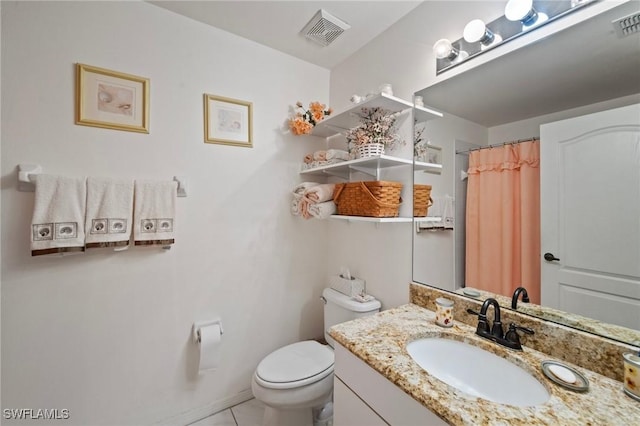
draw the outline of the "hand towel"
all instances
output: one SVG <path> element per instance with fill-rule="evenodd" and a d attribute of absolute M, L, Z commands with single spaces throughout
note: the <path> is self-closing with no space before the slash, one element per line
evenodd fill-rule
<path fill-rule="evenodd" d="M 175 220 L 175 205 L 177 193 L 177 182 L 171 181 L 140 181 L 136 180 L 134 186 L 134 221 L 133 228 L 135 245 L 169 245 L 175 242 L 174 230 Z"/>
<path fill-rule="evenodd" d="M 436 222 L 426 222 L 420 225 L 422 229 L 442 230 L 444 226 L 444 223 L 442 219 L 444 199 L 443 197 L 438 196 L 436 197 L 432 197 L 432 204 L 429 208 L 427 213 L 427 217 L 432 218 L 436 218 L 440 220 Z"/>
<path fill-rule="evenodd" d="M 40 174 L 35 177 L 36 188 L 34 208 L 31 225 L 31 252 L 32 256 L 71 252 L 84 252 L 85 234 L 84 230 L 86 202 L 86 177 L 68 177 Z"/>
<path fill-rule="evenodd" d="M 348 152 L 343 150 L 334 149 L 330 149 L 326 151 L 326 160 L 330 160 L 334 159 L 347 161 L 351 159 Z"/>
<path fill-rule="evenodd" d="M 102 178 L 90 177 L 87 180 L 87 201 L 85 227 L 86 231 L 85 245 L 88 248 L 128 246 L 132 229 L 134 184 L 132 180 L 118 180 Z"/>
<path fill-rule="evenodd" d="M 443 200 L 443 207 L 442 220 L 444 224 L 444 229 L 450 230 L 454 229 L 454 199 L 452 196 L 446 195 Z"/>
<path fill-rule="evenodd" d="M 333 199 L 333 193 L 335 188 L 335 184 L 320 184 L 305 190 L 304 194 L 304 198 L 313 203 L 319 203 L 329 201 Z"/>
<path fill-rule="evenodd" d="M 332 215 L 336 213 L 336 204 L 332 201 L 328 201 L 320 203 L 308 203 L 308 211 L 310 215 L 318 219 L 327 219 Z"/>
<path fill-rule="evenodd" d="M 313 162 L 314 161 L 313 154 L 306 154 L 304 158 L 304 163 L 309 164 Z"/>

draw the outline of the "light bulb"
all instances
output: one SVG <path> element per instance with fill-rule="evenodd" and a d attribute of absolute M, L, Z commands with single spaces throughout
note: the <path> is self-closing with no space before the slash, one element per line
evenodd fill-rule
<path fill-rule="evenodd" d="M 513 21 L 518 21 L 525 22 L 533 18 L 536 13 L 533 7 L 533 0 L 509 0 L 505 8 L 505 16 L 508 20 Z"/>
<path fill-rule="evenodd" d="M 433 46 L 433 50 L 436 58 L 441 59 L 451 59 L 449 60 L 455 59 L 458 55 L 459 51 L 453 47 L 452 43 L 447 39 L 439 39 Z"/>
<path fill-rule="evenodd" d="M 495 34 L 487 28 L 485 23 L 481 19 L 476 19 L 469 22 L 465 27 L 463 33 L 464 40 L 470 43 L 481 42 L 483 46 L 488 46 L 498 41 L 497 38 L 498 38 L 502 41 L 501 37 Z"/>
<path fill-rule="evenodd" d="M 509 0 L 505 8 L 505 17 L 511 21 L 520 21 L 523 25 L 523 31 L 527 30 L 535 26 L 539 25 L 548 20 L 548 16 L 543 13 L 538 13 L 533 7 L 533 0 Z"/>

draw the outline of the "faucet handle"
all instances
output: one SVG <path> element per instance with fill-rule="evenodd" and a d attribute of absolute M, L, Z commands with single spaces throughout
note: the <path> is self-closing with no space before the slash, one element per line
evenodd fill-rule
<path fill-rule="evenodd" d="M 505 342 L 505 346 L 518 350 L 522 350 L 521 342 L 520 341 L 520 337 L 517 331 L 518 329 L 530 335 L 535 334 L 533 330 L 529 328 L 519 326 L 514 323 L 510 323 L 509 328 L 507 332 L 504 337 Z"/>
<path fill-rule="evenodd" d="M 526 334 L 533 335 L 535 331 L 530 328 L 524 327 L 517 325 L 514 323 L 510 323 L 509 330 L 510 331 L 514 331 L 519 330 L 525 332 Z"/>

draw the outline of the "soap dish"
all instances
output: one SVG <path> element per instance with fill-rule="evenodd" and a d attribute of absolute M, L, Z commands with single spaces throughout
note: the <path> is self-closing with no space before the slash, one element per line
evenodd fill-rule
<path fill-rule="evenodd" d="M 475 298 L 480 297 L 481 293 L 473 288 L 465 287 L 463 289 L 463 294 Z"/>
<path fill-rule="evenodd" d="M 555 383 L 568 389 L 578 392 L 586 392 L 589 388 L 589 382 L 582 374 L 573 368 L 565 364 L 556 361 L 548 360 L 546 361 L 542 361 L 541 366 L 543 372 L 545 376 Z M 567 381 L 563 380 L 562 376 L 566 375 L 570 376 L 572 373 L 575 377 L 575 382 L 571 383 Z M 553 370 L 556 370 L 555 375 Z M 561 371 L 565 374 L 560 374 Z"/>

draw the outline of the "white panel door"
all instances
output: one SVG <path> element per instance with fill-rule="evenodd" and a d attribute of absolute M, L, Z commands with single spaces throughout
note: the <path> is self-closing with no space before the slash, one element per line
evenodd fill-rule
<path fill-rule="evenodd" d="M 551 307 L 635 329 L 640 329 L 640 104 L 547 124 L 541 126 L 541 193 L 542 305 Z"/>

